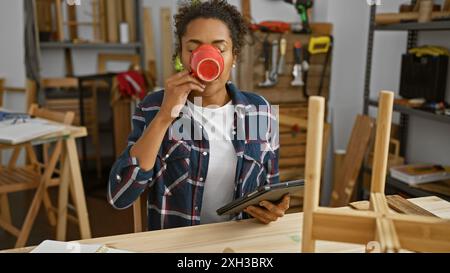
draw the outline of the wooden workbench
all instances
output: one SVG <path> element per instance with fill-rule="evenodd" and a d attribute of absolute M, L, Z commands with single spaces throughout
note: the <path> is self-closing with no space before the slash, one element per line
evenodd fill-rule
<path fill-rule="evenodd" d="M 156 231 L 145 232 L 84 240 L 78 242 L 88 244 L 92 243 L 99 244 L 105 244 L 110 247 L 138 252 L 177 252 L 181 253 L 204 252 L 213 252 L 218 253 L 223 252 L 226 248 L 230 248 L 236 252 L 300 252 L 300 237 L 303 218 L 303 213 L 292 213 L 268 225 L 263 225 L 253 219 L 234 222 L 230 222 Z M 409 200 L 412 202 L 442 218 L 450 219 L 450 203 L 437 197 L 424 197 Z M 365 246 L 349 244 L 319 241 L 316 248 L 320 252 L 364 252 Z M 9 252 L 28 252 L 33 248 L 25 248 L 6 251 Z M 350 209 L 346 207 L 336 209 Z"/>

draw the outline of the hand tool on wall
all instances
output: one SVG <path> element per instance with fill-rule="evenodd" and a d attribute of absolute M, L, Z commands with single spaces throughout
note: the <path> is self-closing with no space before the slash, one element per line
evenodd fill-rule
<path fill-rule="evenodd" d="M 313 0 L 284 0 L 284 2 L 294 5 L 297 11 L 300 16 L 300 24 L 298 25 L 292 25 L 292 31 L 298 33 L 310 33 L 311 31 L 309 21 L 309 17 L 308 10 L 312 8 L 313 6 Z"/>
<path fill-rule="evenodd" d="M 331 49 L 333 42 L 333 37 L 331 36 L 322 36 L 324 37 L 319 37 L 318 41 L 317 39 L 316 45 L 310 50 L 316 51 L 314 52 L 326 53 L 326 55 L 324 63 L 318 90 L 318 96 L 321 96 L 324 84 L 326 73 L 331 55 Z"/>
<path fill-rule="evenodd" d="M 271 87 L 275 85 L 275 81 L 274 83 L 270 78 L 270 51 L 271 47 L 270 43 L 266 38 L 263 43 L 263 51 L 264 61 L 265 77 L 264 81 L 259 83 L 258 86 L 261 87 Z"/>
<path fill-rule="evenodd" d="M 257 24 L 251 24 L 249 28 L 253 31 L 257 31 L 258 30 L 264 32 L 279 33 L 283 33 L 287 32 L 291 30 L 291 25 L 292 24 L 281 21 L 264 21 Z"/>
<path fill-rule="evenodd" d="M 283 37 L 280 41 L 280 59 L 278 63 L 278 75 L 280 75 L 284 74 L 284 69 L 286 64 L 285 62 L 286 48 L 287 44 L 287 40 L 284 38 Z"/>
<path fill-rule="evenodd" d="M 321 36 L 317 37 L 311 37 L 308 45 L 308 49 L 305 53 L 305 59 L 309 63 L 310 55 L 326 54 L 320 81 L 319 84 L 318 93 L 319 97 L 322 93 L 326 73 L 330 57 L 331 57 L 332 36 Z M 307 81 L 308 77 L 308 70 L 305 70 L 304 75 L 305 84 L 304 85 L 304 90 L 303 90 L 305 97 L 308 97 Z"/>
<path fill-rule="evenodd" d="M 300 41 L 296 41 L 294 45 L 294 57 L 295 63 L 293 67 L 292 76 L 293 74 L 294 79 L 291 83 L 291 86 L 304 86 L 303 75 L 304 71 L 308 70 L 309 66 L 308 62 L 303 58 L 303 50 L 302 45 Z"/>
<path fill-rule="evenodd" d="M 270 76 L 270 80 L 275 83 L 277 83 L 278 79 L 278 66 L 277 68 L 278 61 L 279 45 L 279 41 L 277 40 L 273 40 L 272 43 L 272 60 Z"/>

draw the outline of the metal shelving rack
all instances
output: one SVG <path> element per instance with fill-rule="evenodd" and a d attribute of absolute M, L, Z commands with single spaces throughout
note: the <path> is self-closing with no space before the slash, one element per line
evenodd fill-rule
<path fill-rule="evenodd" d="M 145 59 L 144 40 L 143 24 L 142 5 L 142 0 L 135 0 L 135 11 L 134 11 L 136 23 L 136 41 L 131 43 L 124 44 L 118 43 L 74 43 L 65 41 L 63 42 L 39 42 L 39 46 L 40 50 L 63 49 L 85 49 L 102 50 L 125 49 L 135 50 L 136 54 L 140 55 L 140 63 L 141 67 L 146 67 Z"/>
<path fill-rule="evenodd" d="M 377 107 L 378 103 L 376 99 L 370 97 L 370 87 L 371 79 L 374 37 L 376 31 L 408 31 L 407 46 L 407 50 L 417 46 L 418 31 L 450 31 L 450 21 L 435 21 L 426 23 L 410 22 L 386 25 L 376 25 L 375 21 L 376 9 L 376 5 L 372 5 L 370 12 L 368 40 L 366 63 L 366 68 L 364 92 L 364 99 L 363 114 L 368 115 L 370 106 Z M 409 116 L 416 116 L 427 119 L 436 121 L 450 125 L 450 117 L 420 110 L 400 105 L 395 105 L 393 110 L 400 113 L 400 133 L 401 147 L 400 152 L 403 157 L 406 153 L 407 134 L 409 121 Z M 417 197 L 430 195 L 436 193 L 431 193 L 415 188 L 413 188 L 389 176 L 387 177 L 387 186 L 404 193 Z M 412 5 L 416 4 L 416 0 L 411 0 Z"/>
<path fill-rule="evenodd" d="M 66 52 L 70 52 L 71 49 L 94 50 L 100 51 L 104 50 L 108 50 L 109 53 L 112 50 L 133 50 L 139 56 L 140 60 L 140 66 L 145 69 L 146 65 L 145 46 L 144 32 L 143 28 L 144 24 L 143 19 L 143 9 L 142 0 L 134 0 L 135 7 L 134 14 L 135 18 L 136 36 L 136 41 L 129 43 L 125 44 L 117 43 L 98 42 L 84 43 L 75 43 L 68 41 L 58 42 L 60 41 L 43 42 L 37 41 L 38 48 L 40 51 L 45 50 L 63 50 Z M 73 75 L 66 71 L 66 76 L 71 77 L 78 77 L 75 75 Z M 106 127 L 110 127 L 109 125 L 101 124 L 99 125 L 101 128 Z M 38 66 L 40 67 L 39 59 L 37 59 Z M 82 167 L 86 168 L 85 162 Z M 83 156 L 87 153 L 83 152 Z M 86 149 L 84 145 L 84 150 Z M 79 141 L 83 141 L 83 139 Z"/>

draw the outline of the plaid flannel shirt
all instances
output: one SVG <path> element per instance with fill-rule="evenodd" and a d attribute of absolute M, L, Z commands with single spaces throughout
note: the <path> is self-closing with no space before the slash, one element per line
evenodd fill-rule
<path fill-rule="evenodd" d="M 166 133 L 158 153 L 153 169 L 146 171 L 140 169 L 137 158 L 130 156 L 130 149 L 153 119 L 159 110 L 164 94 L 162 90 L 149 95 L 137 106 L 133 119 L 133 129 L 128 140 L 128 146 L 114 164 L 111 170 L 108 185 L 108 200 L 116 209 L 124 209 L 130 207 L 147 186 L 148 190 L 148 226 L 150 230 L 188 226 L 200 224 L 203 191 L 208 170 L 209 154 L 209 141 L 204 137 L 206 134 L 199 122 L 195 120 L 187 105 Z M 235 199 L 255 190 L 258 186 L 279 183 L 278 158 L 279 149 L 277 113 L 273 113 L 269 103 L 262 97 L 257 94 L 239 91 L 232 83 L 227 83 L 226 87 L 235 109 L 234 118 L 234 124 L 231 139 L 236 152 L 237 160 L 235 179 Z M 186 130 L 195 134 L 201 133 L 201 139 L 173 139 L 173 124 L 178 121 L 182 121 Z M 244 219 L 250 217 L 245 213 L 234 215 L 233 219 Z M 250 131 L 260 130 L 264 131 L 256 138 L 251 136 Z"/>

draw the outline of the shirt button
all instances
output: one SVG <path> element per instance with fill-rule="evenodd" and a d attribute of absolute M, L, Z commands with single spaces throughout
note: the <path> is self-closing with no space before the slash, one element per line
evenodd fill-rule
<path fill-rule="evenodd" d="M 198 206 L 197 207 L 196 205 L 195 210 L 198 211 Z"/>
<path fill-rule="evenodd" d="M 200 177 L 199 180 L 201 182 L 205 179 L 202 177 Z"/>
<path fill-rule="evenodd" d="M 236 135 L 236 131 L 232 131 L 232 134 L 235 135 Z"/>
<path fill-rule="evenodd" d="M 202 153 L 204 157 L 205 156 L 207 155 L 207 152 L 204 152 Z"/>
<path fill-rule="evenodd" d="M 167 154 L 166 153 L 165 158 L 168 158 L 170 156 Z"/>

